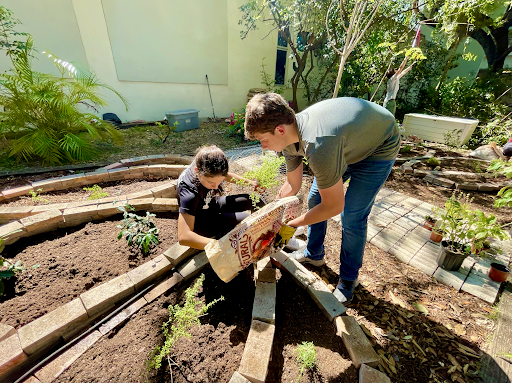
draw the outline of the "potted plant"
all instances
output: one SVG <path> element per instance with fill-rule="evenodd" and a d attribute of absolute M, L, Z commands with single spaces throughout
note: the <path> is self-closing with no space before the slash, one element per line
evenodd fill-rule
<path fill-rule="evenodd" d="M 461 193 L 454 192 L 451 197 L 447 199 L 444 211 L 438 208 L 433 208 L 437 219 L 436 226 L 444 232 L 444 238 L 441 242 L 440 249 L 437 258 L 437 262 L 439 266 L 447 270 L 454 271 L 459 269 L 463 261 L 471 253 L 471 241 L 474 236 L 471 227 L 475 216 L 470 207 L 470 201 L 468 196 Z"/>
<path fill-rule="evenodd" d="M 507 279 L 510 272 L 510 269 L 504 265 L 499 263 L 491 263 L 489 272 L 489 276 L 493 281 L 500 282 L 505 282 Z"/>
<path fill-rule="evenodd" d="M 444 232 L 440 229 L 434 226 L 431 231 L 430 240 L 437 243 L 441 242 L 443 238 Z"/>
<path fill-rule="evenodd" d="M 444 238 L 441 242 L 441 246 L 437 259 L 438 265 L 445 269 L 452 271 L 458 270 L 466 257 L 470 254 L 480 252 L 491 238 L 497 238 L 502 240 L 507 238 L 506 233 L 497 222 L 496 217 L 491 214 L 487 216 L 479 210 L 472 210 L 470 206 L 470 201 L 468 196 L 461 192 L 460 193 L 454 192 L 450 198 L 445 202 L 445 211 L 435 208 L 433 209 L 437 217 L 436 227 L 444 232 Z"/>
<path fill-rule="evenodd" d="M 425 220 L 423 224 L 423 227 L 429 230 L 432 230 L 436 222 L 434 218 L 430 215 L 426 215 L 425 218 Z"/>

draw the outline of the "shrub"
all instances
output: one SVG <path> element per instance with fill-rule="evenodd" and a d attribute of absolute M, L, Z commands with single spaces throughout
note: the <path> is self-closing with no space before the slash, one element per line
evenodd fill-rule
<path fill-rule="evenodd" d="M 191 338 L 191 334 L 189 332 L 192 327 L 200 324 L 199 317 L 205 314 L 214 304 L 225 299 L 221 297 L 205 305 L 196 297 L 198 293 L 199 289 L 202 285 L 204 280 L 204 274 L 202 274 L 192 287 L 187 288 L 185 292 L 186 299 L 183 308 L 178 305 L 168 306 L 169 316 L 169 320 L 162 325 L 163 332 L 165 339 L 163 347 L 157 346 L 153 351 L 147 367 L 157 369 L 161 368 L 162 360 L 170 355 L 172 347 L 177 340 L 181 337 Z"/>
<path fill-rule="evenodd" d="M 159 230 L 153 221 L 155 214 L 147 212 L 145 218 L 134 213 L 131 213 L 126 210 L 135 210 L 132 205 L 126 204 L 125 206 L 117 209 L 123 212 L 123 223 L 116 226 L 121 229 L 121 230 L 117 238 L 119 241 L 124 235 L 129 247 L 134 244 L 141 250 L 144 255 L 148 254 L 151 248 L 159 244 L 160 242 L 158 236 Z"/>
<path fill-rule="evenodd" d="M 41 159 L 44 164 L 52 164 L 86 160 L 92 158 L 94 151 L 88 139 L 101 139 L 112 138 L 117 140 L 121 137 L 119 133 L 112 125 L 97 118 L 94 114 L 80 112 L 80 107 L 88 107 L 97 112 L 97 107 L 107 106 L 106 101 L 98 94 L 101 89 L 113 91 L 127 107 L 127 101 L 111 87 L 103 83 L 91 72 L 77 67 L 52 55 L 48 54 L 60 72 L 62 78 L 56 78 L 52 75 L 40 73 L 32 70 L 31 60 L 33 42 L 30 36 L 24 48 L 16 56 L 8 54 L 14 67 L 8 72 L 0 74 L 0 104 L 6 108 L 0 115 L 0 131 L 10 139 L 10 156 L 28 161 L 34 158 Z"/>
<path fill-rule="evenodd" d="M 109 196 L 109 192 L 104 192 L 103 189 L 98 185 L 96 184 L 91 187 L 84 187 L 83 190 L 86 191 L 91 192 L 91 194 L 88 198 L 88 200 L 91 200 L 100 199 L 104 197 L 108 197 Z"/>
<path fill-rule="evenodd" d="M 244 127 L 245 119 L 245 106 L 240 113 L 233 109 L 233 111 L 230 117 L 230 123 L 227 128 L 229 137 L 230 136 L 236 137 L 242 140 L 245 138 L 245 131 Z"/>
<path fill-rule="evenodd" d="M 508 178 L 512 178 L 512 164 L 506 163 L 500 160 L 494 160 L 488 168 L 487 171 L 494 173 L 495 175 L 502 174 Z M 503 207 L 507 206 L 512 207 L 512 186 L 506 186 L 499 191 L 497 195 L 500 198 L 495 201 L 494 206 L 497 207 Z"/>

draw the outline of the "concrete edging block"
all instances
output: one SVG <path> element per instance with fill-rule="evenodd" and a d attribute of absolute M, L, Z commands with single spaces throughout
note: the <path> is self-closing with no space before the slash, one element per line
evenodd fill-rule
<path fill-rule="evenodd" d="M 389 377 L 383 373 L 365 364 L 362 364 L 359 371 L 359 383 L 392 383 Z"/>
<path fill-rule="evenodd" d="M 28 359 L 28 356 L 23 350 L 17 333 L 7 338 L 0 342 L 0 348 L 2 351 L 0 354 L 0 377 L 1 377 Z"/>
<path fill-rule="evenodd" d="M 85 308 L 80 299 L 74 299 L 74 300 L 42 316 L 20 328 L 18 332 L 21 345 L 24 351 L 29 355 L 57 341 L 64 333 L 72 328 L 76 324 L 88 318 Z"/>
<path fill-rule="evenodd" d="M 280 268 L 285 271 L 292 276 L 292 277 L 303 289 L 307 289 L 309 285 L 313 284 L 317 279 L 312 273 L 296 260 L 289 257 L 284 263 L 282 263 Z"/>
<path fill-rule="evenodd" d="M 307 292 L 313 299 L 324 314 L 326 315 L 331 323 L 337 316 L 342 315 L 346 312 L 346 309 L 342 303 L 338 301 L 324 282 L 318 280 L 307 287 Z"/>
<path fill-rule="evenodd" d="M 340 316 L 335 319 L 335 323 L 337 330 L 337 335 L 341 337 L 356 368 L 359 368 L 362 364 L 366 364 L 372 367 L 376 367 L 379 363 L 380 359 L 379 355 L 375 351 L 361 328 L 354 317 L 350 316 Z"/>
<path fill-rule="evenodd" d="M 175 267 L 185 260 L 198 253 L 202 250 L 192 248 L 175 243 L 175 244 L 168 248 L 163 254 L 164 256 L 168 258 L 172 265 Z"/>
<path fill-rule="evenodd" d="M 193 277 L 199 273 L 205 266 L 209 264 L 209 261 L 204 250 L 202 252 L 196 255 L 191 259 L 187 261 L 182 265 L 178 267 L 178 271 L 185 281 Z"/>
<path fill-rule="evenodd" d="M 123 274 L 80 295 L 80 299 L 81 299 L 89 316 L 91 316 L 105 309 L 126 297 L 134 293 L 135 289 L 134 283 L 130 279 L 127 274 Z"/>
<path fill-rule="evenodd" d="M 258 281 L 256 285 L 252 314 L 252 319 L 257 320 L 271 324 L 275 324 L 275 318 L 276 316 L 275 311 L 276 305 L 277 287 L 276 283 L 269 283 Z"/>
<path fill-rule="evenodd" d="M 264 383 L 268 372 L 268 367 L 271 355 L 273 340 L 276 326 L 256 320 L 252 320 L 251 326 L 242 357 L 242 358 L 238 372 L 253 383 Z"/>
<path fill-rule="evenodd" d="M 157 279 L 164 274 L 169 271 L 173 267 L 168 258 L 162 254 L 132 270 L 130 270 L 127 274 L 131 281 L 134 283 L 136 291 L 140 291 L 143 287 L 147 285 L 152 281 Z"/>

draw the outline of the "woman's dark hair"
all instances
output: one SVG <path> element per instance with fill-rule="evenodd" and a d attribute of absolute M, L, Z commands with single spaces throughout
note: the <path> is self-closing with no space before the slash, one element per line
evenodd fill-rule
<path fill-rule="evenodd" d="M 195 160 L 195 165 L 197 168 L 197 174 L 203 176 L 208 177 L 223 176 L 227 176 L 228 172 L 228 160 L 225 154 L 221 149 L 214 145 L 209 146 L 203 146 L 198 149 L 196 153 Z"/>
<path fill-rule="evenodd" d="M 390 69 L 390 70 L 386 72 L 386 76 L 388 79 L 392 77 L 392 76 L 396 74 L 397 70 L 395 69 Z"/>

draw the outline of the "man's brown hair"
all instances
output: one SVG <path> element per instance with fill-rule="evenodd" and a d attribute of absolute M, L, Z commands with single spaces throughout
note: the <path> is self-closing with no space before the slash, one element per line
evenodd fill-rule
<path fill-rule="evenodd" d="M 256 94 L 248 103 L 246 107 L 245 122 L 244 126 L 245 130 L 245 137 L 249 139 L 255 139 L 254 134 L 261 134 L 269 132 L 273 134 L 275 129 L 278 125 L 285 124 L 292 125 L 295 121 L 295 113 L 288 103 L 281 95 L 274 93 L 267 93 L 265 94 Z"/>

